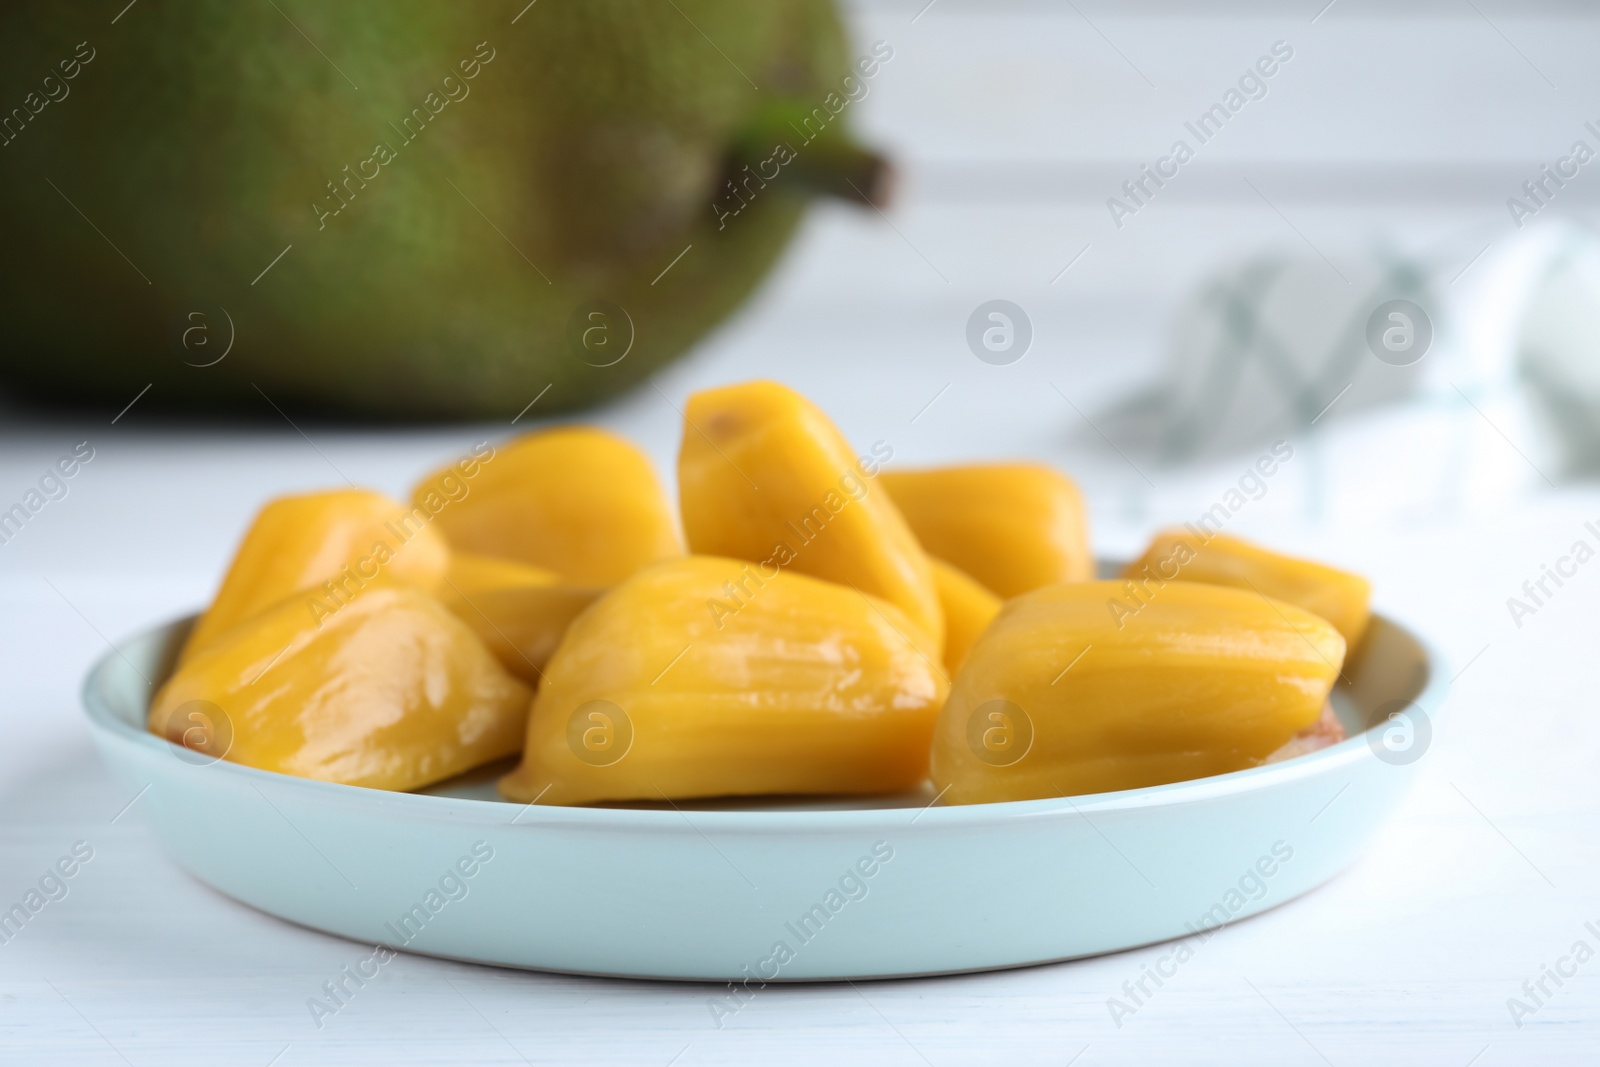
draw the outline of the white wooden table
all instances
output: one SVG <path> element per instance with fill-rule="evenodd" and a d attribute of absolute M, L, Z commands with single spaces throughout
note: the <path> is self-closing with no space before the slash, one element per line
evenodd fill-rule
<path fill-rule="evenodd" d="M 1585 567 L 1518 628 L 1504 603 L 1600 518 L 1600 490 L 1536 478 L 1492 425 L 1469 422 L 1473 460 L 1507 473 L 1488 488 L 1441 483 L 1434 421 L 1406 410 L 1330 419 L 1300 436 L 1300 456 L 1238 522 L 1238 532 L 1367 572 L 1381 607 L 1418 626 L 1446 655 L 1454 681 L 1416 789 L 1358 864 L 1319 892 L 1222 932 L 1118 1026 L 1107 1006 L 1162 948 L 1006 973 L 866 984 L 770 988 L 720 1029 L 707 1005 L 718 988 L 526 974 L 402 955 L 319 1029 L 305 1002 L 367 948 L 286 924 L 219 896 L 176 869 L 92 752 L 77 695 L 86 667 L 129 633 L 193 609 L 208 596 L 249 514 L 269 495 L 351 479 L 399 494 L 424 469 L 485 435 L 506 435 L 518 401 L 500 423 L 403 431 L 354 431 L 266 422 L 234 430 L 172 427 L 130 410 L 48 418 L 0 412 L 0 506 L 7 506 L 78 441 L 90 441 L 96 456 L 0 555 L 0 908 L 19 900 L 80 841 L 93 856 L 0 952 L 0 1061 L 9 1064 L 318 1064 L 549 1063 L 1108 1064 L 1589 1064 L 1600 1058 L 1600 961 L 1587 961 L 1518 1020 L 1507 1006 L 1582 941 L 1600 952 L 1599 563 Z M 913 23 L 920 3 L 856 5 L 857 40 L 889 39 L 897 51 L 859 117 L 907 163 L 907 194 L 889 226 L 834 208 L 816 215 L 792 256 L 752 307 L 656 384 L 673 403 L 700 386 L 759 375 L 783 378 L 816 398 L 857 442 L 889 441 L 898 465 L 1007 454 L 1053 459 L 1083 479 L 1102 553 L 1130 553 L 1157 523 L 1201 511 L 1250 458 L 1176 468 L 1130 463 L 1096 443 L 1054 385 L 1090 414 L 1152 374 L 1160 359 L 1164 315 L 1210 263 L 1272 242 L 1337 247 L 1378 232 L 1413 241 L 1466 232 L 1508 237 L 1503 197 L 1567 143 L 1600 96 L 1596 24 L 1542 7 L 1525 16 L 1427 7 L 1414 18 L 1377 18 L 1351 0 L 1327 11 L 1236 5 L 1207 20 L 1133 17 L 1107 5 L 937 3 Z M 1166 146 L 1173 130 L 1278 37 L 1298 50 L 1253 119 L 1121 232 L 1105 220 L 1106 189 Z M 961 337 L 970 309 L 996 295 L 1023 303 L 1037 327 L 1034 351 L 1010 368 L 979 364 Z M 644 443 L 669 477 L 678 416 L 648 388 L 594 415 Z M 1272 186 L 1273 208 L 1239 191 L 1252 173 Z M 1590 213 L 1596 193 L 1574 182 L 1569 211 Z M 1050 282 L 1086 243 L 1095 246 L 1077 268 Z"/>

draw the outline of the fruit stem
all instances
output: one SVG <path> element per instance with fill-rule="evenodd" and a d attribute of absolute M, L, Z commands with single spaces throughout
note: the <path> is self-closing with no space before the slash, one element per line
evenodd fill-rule
<path fill-rule="evenodd" d="M 808 195 L 834 197 L 882 209 L 891 201 L 896 171 L 885 157 L 856 143 L 837 120 L 819 129 L 813 112 L 790 106 L 767 107 L 733 140 L 727 159 L 727 179 L 736 184 L 754 178 L 765 182 L 781 182 L 787 188 Z"/>
<path fill-rule="evenodd" d="M 843 137 L 824 142 L 820 140 L 802 148 L 788 168 L 796 187 L 816 195 L 833 196 L 883 209 L 892 197 L 895 175 L 893 168 L 886 158 Z"/>

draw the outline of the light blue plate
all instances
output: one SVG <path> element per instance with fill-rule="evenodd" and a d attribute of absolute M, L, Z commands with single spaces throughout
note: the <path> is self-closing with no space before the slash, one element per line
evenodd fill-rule
<path fill-rule="evenodd" d="M 966 806 L 930 806 L 931 794 L 827 802 L 733 802 L 628 808 L 529 807 L 495 799 L 492 773 L 453 782 L 421 794 L 387 792 L 300 779 L 225 762 L 195 765 L 196 754 L 145 731 L 150 679 L 164 679 L 188 621 L 147 632 L 100 660 L 86 681 L 85 698 L 95 739 L 107 763 L 132 792 L 149 786 L 139 805 L 181 867 L 229 896 L 290 921 L 369 944 L 482 963 L 590 974 L 692 980 L 777 981 L 863 979 L 1003 968 L 1094 955 L 1179 937 L 1279 905 L 1321 884 L 1352 862 L 1408 786 L 1444 690 L 1441 663 L 1414 634 L 1377 616 L 1333 698 L 1351 739 L 1305 757 L 1207 779 L 1093 796 Z"/>

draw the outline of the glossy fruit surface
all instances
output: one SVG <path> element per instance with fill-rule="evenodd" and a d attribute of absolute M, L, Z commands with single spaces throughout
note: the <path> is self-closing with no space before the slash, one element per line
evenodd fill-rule
<path fill-rule="evenodd" d="M 931 759 L 934 783 L 951 803 L 974 803 L 1106 792 L 1209 776 L 1257 765 L 1318 718 L 1345 657 L 1345 641 L 1329 623 L 1301 609 L 1236 589 L 1185 582 L 1171 582 L 1133 615 L 1121 615 L 1111 606 L 1123 591 L 1123 582 L 1101 581 L 1050 586 L 1010 601 L 969 653 L 940 715 Z"/>
<path fill-rule="evenodd" d="M 443 468 L 420 481 L 412 494 L 419 505 L 430 496 L 443 502 L 438 511 L 438 525 L 454 549 L 475 554 L 505 558 L 554 572 L 565 583 L 595 586 L 611 585 L 643 567 L 684 553 L 676 518 L 647 457 L 632 443 L 601 429 L 580 426 L 532 432 L 491 450 L 470 479 L 462 477 L 460 464 Z"/>
<path fill-rule="evenodd" d="M 573 619 L 594 601 L 602 589 L 563 584 L 554 573 L 508 560 L 455 553 L 439 595 L 439 600 L 473 630 L 507 670 L 533 687 L 542 679 L 542 671 Z"/>
<path fill-rule="evenodd" d="M 971 647 L 1000 611 L 1003 603 L 996 595 L 954 566 L 939 559 L 932 559 L 934 575 L 946 626 L 943 660 L 947 671 L 952 675 L 959 670 Z"/>
<path fill-rule="evenodd" d="M 988 464 L 884 472 L 878 477 L 928 553 L 951 563 L 1005 599 L 1054 583 L 1089 580 L 1094 574 L 1085 506 L 1076 485 L 1062 473 L 1039 464 Z"/>
<path fill-rule="evenodd" d="M 898 608 L 839 585 L 734 559 L 692 556 L 646 569 L 610 591 L 574 622 L 547 667 L 530 717 L 522 766 L 501 782 L 501 792 L 516 801 L 562 804 L 733 795 L 891 792 L 912 787 L 926 776 L 931 729 L 948 687 L 934 649 Z"/>
<path fill-rule="evenodd" d="M 1248 590 L 1298 606 L 1329 621 L 1343 634 L 1349 647 L 1355 648 L 1365 631 L 1370 615 L 1371 584 L 1364 578 L 1317 562 L 1281 554 L 1230 535 L 1197 533 L 1187 528 L 1173 528 L 1158 533 L 1142 557 L 1126 566 L 1123 576 L 1141 589 L 1158 587 L 1163 581 L 1178 580 L 1229 586 Z"/>
<path fill-rule="evenodd" d="M 317 616 L 298 595 L 232 628 L 182 665 L 158 693 L 149 712 L 149 728 L 195 753 L 220 757 L 256 768 L 333 782 L 395 790 L 415 789 L 516 752 L 520 748 L 532 692 L 502 669 L 469 628 L 425 592 L 397 584 L 370 586 L 329 616 Z"/>
<path fill-rule="evenodd" d="M 836 426 L 813 403 L 787 387 L 772 381 L 755 381 L 699 392 L 689 398 L 679 464 L 680 509 L 691 552 L 740 558 L 836 582 L 897 604 L 941 647 L 944 626 L 931 563 L 887 493 L 867 477 L 858 458 Z"/>
<path fill-rule="evenodd" d="M 328 612 L 380 577 L 434 591 L 448 567 L 449 548 L 425 512 L 417 512 L 382 494 L 366 490 L 350 489 L 281 497 L 267 504 L 252 521 L 210 606 L 197 623 L 183 652 L 184 660 L 236 624 L 302 590 L 309 590 Z"/>

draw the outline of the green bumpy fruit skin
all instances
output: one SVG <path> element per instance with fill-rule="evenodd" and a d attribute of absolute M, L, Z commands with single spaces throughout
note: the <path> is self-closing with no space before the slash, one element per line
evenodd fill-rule
<path fill-rule="evenodd" d="M 720 229 L 711 204 L 726 193 L 725 154 L 764 106 L 819 103 L 849 70 L 844 38 L 830 0 L 544 0 L 521 12 L 527 0 L 458 4 L 421 0 L 277 1 L 143 0 L 112 23 L 106 6 L 10 0 L 0 10 L 0 109 L 24 108 L 0 150 L 0 241 L 7 252 L 0 294 L 0 380 L 9 390 L 120 406 L 153 381 L 149 402 L 204 411 L 275 404 L 384 418 L 496 417 L 517 411 L 546 388 L 541 411 L 580 407 L 624 390 L 685 349 L 740 304 L 776 260 L 800 220 L 804 198 L 775 184 Z M 635 340 L 625 359 L 605 368 L 586 362 L 567 339 L 575 311 L 593 299 L 614 302 L 631 317 Z M 321 220 L 311 205 L 339 206 L 328 186 L 377 165 L 377 177 L 344 185 L 349 203 Z M 67 82 L 58 65 L 78 50 L 94 57 Z M 46 75 L 59 98 L 32 113 Z M 388 164 L 363 164 L 381 142 L 395 153 Z M 469 81 L 457 65 L 493 53 Z M 419 107 L 429 121 L 417 132 L 400 124 Z"/>

